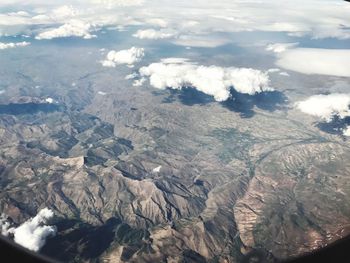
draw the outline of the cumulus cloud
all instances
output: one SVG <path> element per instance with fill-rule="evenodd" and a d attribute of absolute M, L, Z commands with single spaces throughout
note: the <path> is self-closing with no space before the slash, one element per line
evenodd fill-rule
<path fill-rule="evenodd" d="M 112 61 L 108 60 L 104 60 L 102 61 L 101 62 L 102 66 L 107 67 L 115 67 L 116 65 L 116 63 Z"/>
<path fill-rule="evenodd" d="M 350 116 L 350 94 L 334 93 L 335 94 L 323 95 L 316 95 L 312 96 L 305 100 L 296 103 L 296 107 L 300 110 L 305 113 L 319 118 L 324 121 L 328 122 L 332 121 L 334 117 L 339 117 L 337 118 L 343 119 Z M 350 126 L 347 126 L 342 133 L 348 137 L 350 134 Z"/>
<path fill-rule="evenodd" d="M 0 219 L 0 230 L 2 235 L 7 236 L 9 235 L 9 229 L 11 228 L 11 224 L 9 223 L 5 214 L 1 214 Z"/>
<path fill-rule="evenodd" d="M 337 114 L 341 119 L 345 117 L 350 116 L 350 94 L 333 93 L 335 94 L 323 95 L 316 95 L 312 96 L 305 100 L 296 103 L 297 108 L 303 112 L 314 116 L 319 117 L 324 120 L 329 121 Z"/>
<path fill-rule="evenodd" d="M 45 101 L 46 102 L 50 104 L 54 103 L 56 101 L 54 99 L 49 97 L 50 98 L 46 98 Z"/>
<path fill-rule="evenodd" d="M 19 226 L 17 227 L 10 227 L 10 224 L 3 215 L 0 219 L 0 223 L 1 229 L 2 234 L 7 235 L 13 235 L 14 241 L 18 244 L 29 249 L 37 252 L 43 247 L 45 243 L 47 238 L 56 234 L 56 228 L 53 226 L 44 225 L 48 222 L 48 220 L 52 219 L 54 215 L 53 211 L 47 208 L 41 209 L 35 217 L 28 220 Z"/>
<path fill-rule="evenodd" d="M 25 41 L 21 42 L 15 43 L 10 42 L 12 43 L 6 43 L 0 42 L 0 50 L 11 48 L 20 47 L 22 47 L 30 45 L 30 43 Z"/>
<path fill-rule="evenodd" d="M 145 77 L 149 77 L 150 83 L 153 87 L 160 89 L 170 88 L 177 89 L 181 89 L 187 87 L 193 87 L 202 92 L 212 96 L 218 101 L 226 101 L 230 96 L 230 88 L 232 87 L 238 92 L 252 95 L 260 92 L 274 90 L 269 85 L 269 77 L 267 73 L 257 70 L 249 68 L 242 68 L 211 66 L 204 66 L 193 63 L 181 58 L 169 58 L 157 63 L 153 63 L 146 67 L 142 67 L 139 71 L 141 76 Z"/>
<path fill-rule="evenodd" d="M 280 53 L 285 51 L 290 48 L 294 47 L 299 44 L 297 43 L 273 43 L 275 44 L 271 44 L 267 45 L 266 49 L 267 51 L 271 51 L 275 53 Z"/>
<path fill-rule="evenodd" d="M 140 39 L 163 39 L 170 38 L 175 36 L 175 34 L 171 32 L 162 30 L 146 29 L 144 30 L 138 30 L 133 36 Z"/>
<path fill-rule="evenodd" d="M 118 64 L 126 64 L 130 66 L 131 66 L 135 63 L 140 62 L 141 60 L 144 56 L 144 50 L 143 48 L 131 47 L 132 48 L 126 50 L 116 51 L 113 50 L 108 53 L 105 60 L 101 61 L 101 64 L 106 67 L 114 67 Z"/>
<path fill-rule="evenodd" d="M 76 20 L 71 20 L 71 21 L 57 28 L 51 29 L 47 31 L 45 31 L 41 33 L 36 36 L 36 39 L 40 40 L 43 39 L 50 39 L 64 37 L 82 37 L 85 39 L 90 39 L 96 36 L 91 34 L 91 31 L 93 31 L 94 27 L 92 24 L 83 22 L 84 21 Z"/>
<path fill-rule="evenodd" d="M 277 65 L 286 69 L 298 72 L 305 74 L 314 74 L 329 75 L 345 77 L 350 77 L 350 49 L 327 49 L 305 48 L 297 48 L 295 49 L 287 50 L 279 55 L 276 65 Z"/>

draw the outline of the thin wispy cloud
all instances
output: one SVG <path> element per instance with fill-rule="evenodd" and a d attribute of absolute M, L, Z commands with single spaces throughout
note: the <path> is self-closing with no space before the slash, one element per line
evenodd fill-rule
<path fill-rule="evenodd" d="M 289 49 L 298 45 L 298 43 L 275 43 L 267 45 L 266 49 L 267 51 L 271 51 L 275 53 L 280 53 L 285 51 Z"/>

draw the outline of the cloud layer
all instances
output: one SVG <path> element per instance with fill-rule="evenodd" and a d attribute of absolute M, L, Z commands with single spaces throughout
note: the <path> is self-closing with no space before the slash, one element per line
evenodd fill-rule
<path fill-rule="evenodd" d="M 0 33 L 9 33 L 5 26 L 26 26 L 29 31 L 32 25 L 39 25 L 46 29 L 49 25 L 68 24 L 70 19 L 77 19 L 89 24 L 108 25 L 132 25 L 136 24 L 170 26 L 182 35 L 191 35 L 195 34 L 203 36 L 209 32 L 239 32 L 248 31 L 283 32 L 297 37 L 308 36 L 315 38 L 326 38 L 331 37 L 341 39 L 350 38 L 349 21 L 349 4 L 344 1 L 326 0 L 311 0 L 306 2 L 300 0 L 283 2 L 283 9 L 279 0 L 256 1 L 222 0 L 214 2 L 197 0 L 191 1 L 176 1 L 166 2 L 159 0 L 92 0 L 88 1 L 78 0 L 49 1 L 39 0 L 31 1 L 29 6 L 28 1 L 20 0 L 3 0 L 0 4 L 0 9 L 8 10 L 7 5 L 16 6 L 18 10 L 0 13 Z"/>
<path fill-rule="evenodd" d="M 299 44 L 297 43 L 273 43 L 275 44 L 271 44 L 267 45 L 266 49 L 267 51 L 271 51 L 275 53 L 280 53 L 286 51 L 286 50 L 295 46 Z"/>
<path fill-rule="evenodd" d="M 112 8 L 116 6 L 139 6 L 143 4 L 144 2 L 144 0 L 91 0 L 92 3 L 100 4 L 105 5 L 108 9 Z"/>
<path fill-rule="evenodd" d="M 167 32 L 163 30 L 146 29 L 144 30 L 138 30 L 133 36 L 140 39 L 163 39 L 170 38 L 175 36 L 175 34 L 170 32 Z"/>
<path fill-rule="evenodd" d="M 53 211 L 47 208 L 43 208 L 35 217 L 28 220 L 16 228 L 10 226 L 3 215 L 0 220 L 1 231 L 3 235 L 7 235 L 12 234 L 15 242 L 20 245 L 28 249 L 36 252 L 40 250 L 44 245 L 47 237 L 54 236 L 56 233 L 56 227 L 52 226 L 45 225 L 54 215 Z"/>
<path fill-rule="evenodd" d="M 114 67 L 118 64 L 126 64 L 130 66 L 131 66 L 135 63 L 139 62 L 144 56 L 144 49 L 142 48 L 133 47 L 131 48 L 126 50 L 116 51 L 113 50 L 108 53 L 105 60 L 101 61 L 101 64 L 106 67 Z"/>
<path fill-rule="evenodd" d="M 249 68 L 242 68 L 211 66 L 204 66 L 189 62 L 185 59 L 177 58 L 170 58 L 162 60 L 160 63 L 153 63 L 140 69 L 140 75 L 144 77 L 149 77 L 150 83 L 153 87 L 160 89 L 170 88 L 177 89 L 181 89 L 185 87 L 193 87 L 200 91 L 212 96 L 213 96 L 216 101 L 226 101 L 230 96 L 230 88 L 232 87 L 238 92 L 252 95 L 260 92 L 274 90 L 269 85 L 269 78 L 267 74 L 261 71 Z"/>
<path fill-rule="evenodd" d="M 343 119 L 350 116 L 350 94 L 333 93 L 335 94 L 323 95 L 316 95 L 312 96 L 305 100 L 296 103 L 296 107 L 303 112 L 310 115 L 317 117 L 326 122 L 331 122 L 334 117 L 339 117 L 337 118 Z M 343 134 L 350 137 L 350 126 L 348 126 L 344 129 Z"/>
<path fill-rule="evenodd" d="M 286 69 L 298 72 L 305 74 L 317 74 L 338 76 L 345 77 L 350 77 L 350 49 L 327 49 L 305 48 L 297 48 L 295 49 L 291 49 L 281 53 L 275 65 L 277 65 Z"/>
<path fill-rule="evenodd" d="M 84 23 L 83 21 L 77 20 L 71 20 L 71 21 L 57 28 L 51 29 L 47 31 L 45 31 L 41 33 L 36 36 L 36 39 L 40 40 L 43 39 L 49 39 L 65 37 L 71 37 L 73 36 L 78 37 L 82 37 L 85 39 L 90 39 L 96 36 L 94 34 L 93 36 L 90 32 L 93 28 L 93 26 L 89 23 Z"/>
<path fill-rule="evenodd" d="M 10 42 L 12 43 L 6 43 L 0 42 L 0 50 L 11 48 L 20 47 L 22 47 L 30 45 L 30 43 L 25 41 L 21 42 L 15 43 Z"/>

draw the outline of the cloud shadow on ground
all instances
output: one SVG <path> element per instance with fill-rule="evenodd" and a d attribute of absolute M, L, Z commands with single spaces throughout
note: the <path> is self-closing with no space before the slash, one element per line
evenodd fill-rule
<path fill-rule="evenodd" d="M 321 131 L 331 134 L 338 135 L 343 135 L 343 131 L 346 127 L 350 125 L 350 117 L 341 118 L 338 116 L 334 116 L 331 122 L 321 122 L 316 125 Z"/>
<path fill-rule="evenodd" d="M 220 103 L 222 106 L 231 111 L 239 113 L 242 118 L 248 118 L 253 117 L 255 113 L 254 108 L 256 107 L 263 110 L 267 111 L 272 112 L 279 109 L 283 109 L 288 102 L 286 96 L 281 92 L 277 91 L 273 91 L 258 93 L 254 95 L 243 94 L 236 91 L 235 89 L 231 88 L 230 93 L 232 97 L 225 101 Z M 170 93 L 166 98 L 163 99 L 162 103 L 171 103 L 175 101 L 179 101 L 183 104 L 187 106 L 200 105 L 205 105 L 211 103 L 217 103 L 212 96 L 206 94 L 192 87 L 187 87 L 180 90 L 170 89 L 166 90 Z"/>
<path fill-rule="evenodd" d="M 256 107 L 263 110 L 271 112 L 283 109 L 286 105 L 288 103 L 287 98 L 282 92 L 278 91 L 261 92 L 254 95 L 244 94 L 238 92 L 232 88 L 230 92 L 232 97 L 226 101 L 221 103 L 224 107 L 232 111 L 240 113 L 241 118 L 248 118 L 253 117 L 255 113 L 254 108 Z"/>
<path fill-rule="evenodd" d="M 0 105 L 0 114 L 16 115 L 29 114 L 34 114 L 38 112 L 44 112 L 46 113 L 58 111 L 60 110 L 60 106 L 55 104 L 45 103 L 9 103 L 11 104 L 4 105 Z"/>

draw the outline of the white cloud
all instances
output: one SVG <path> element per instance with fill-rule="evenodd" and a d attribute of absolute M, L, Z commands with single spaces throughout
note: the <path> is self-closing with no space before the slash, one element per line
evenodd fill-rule
<path fill-rule="evenodd" d="M 43 10 L 36 11 L 29 22 L 31 24 L 45 24 L 47 25 L 60 23 L 62 24 L 67 23 L 72 19 L 73 19 L 78 16 L 82 13 L 71 5 L 62 5 L 64 6 L 60 6 L 56 7 L 49 11 L 45 9 Z"/>
<path fill-rule="evenodd" d="M 143 85 L 143 84 L 146 80 L 146 78 L 142 78 L 134 80 L 133 84 L 131 84 L 135 87 L 138 87 Z"/>
<path fill-rule="evenodd" d="M 106 67 L 114 67 L 118 64 L 126 64 L 130 66 L 131 66 L 135 63 L 140 62 L 141 60 L 144 56 L 144 49 L 142 48 L 133 47 L 131 48 L 126 50 L 116 51 L 113 50 L 108 53 L 106 57 L 106 60 L 101 61 L 101 64 Z"/>
<path fill-rule="evenodd" d="M 329 75 L 345 77 L 350 77 L 350 49 L 326 49 L 304 48 L 297 48 L 295 49 L 288 50 L 280 54 L 276 63 L 277 65 L 286 69 L 298 72 L 305 74 L 314 74 Z"/>
<path fill-rule="evenodd" d="M 8 13 L 11 14 L 21 16 L 25 16 L 25 17 L 29 16 L 29 13 L 25 11 L 19 11 L 12 13 Z"/>
<path fill-rule="evenodd" d="M 33 23 L 34 25 L 36 21 L 46 21 L 50 19 L 50 17 L 48 15 L 44 14 L 38 14 L 40 15 L 36 15 L 32 17 Z"/>
<path fill-rule="evenodd" d="M 187 47 L 201 47 L 212 48 L 224 45 L 230 42 L 230 40 L 226 38 L 218 37 L 213 37 L 206 35 L 197 35 L 193 34 L 191 35 L 182 35 L 173 41 L 174 44 Z"/>
<path fill-rule="evenodd" d="M 132 86 L 133 85 L 134 87 L 138 87 L 143 85 L 143 84 L 147 79 L 145 77 L 141 77 L 141 79 L 138 73 L 134 72 L 135 73 L 129 74 L 124 78 L 127 80 L 133 80 Z"/>
<path fill-rule="evenodd" d="M 286 72 L 280 72 L 279 75 L 289 77 L 290 75 Z"/>
<path fill-rule="evenodd" d="M 280 69 L 276 68 L 271 68 L 266 71 L 269 73 L 273 73 L 280 72 Z"/>
<path fill-rule="evenodd" d="M 296 103 L 296 107 L 300 110 L 305 113 L 319 118 L 327 122 L 331 122 L 336 115 L 338 118 L 343 119 L 350 116 L 350 94 L 334 93 L 335 94 L 323 95 L 316 95 L 312 96 L 305 100 Z M 350 126 L 348 125 L 342 131 L 344 136 L 350 136 Z"/>
<path fill-rule="evenodd" d="M 126 80 L 133 79 L 139 76 L 138 75 L 135 71 L 134 73 L 130 74 L 128 74 L 125 78 Z"/>
<path fill-rule="evenodd" d="M 238 92 L 252 95 L 260 92 L 274 90 L 269 87 L 269 78 L 267 74 L 261 71 L 249 68 L 242 68 L 210 66 L 203 66 L 188 62 L 183 59 L 170 58 L 168 61 L 164 60 L 159 63 L 153 63 L 146 67 L 142 67 L 139 71 L 141 76 L 148 77 L 152 86 L 159 89 L 171 88 L 176 89 L 181 89 L 190 86 L 195 88 L 200 91 L 212 96 L 218 101 L 226 101 L 230 96 L 230 88 L 232 87 Z M 175 61 L 177 63 L 171 63 Z"/>
<path fill-rule="evenodd" d="M 116 63 L 112 61 L 108 60 L 102 60 L 101 63 L 103 67 L 115 67 L 116 65 Z"/>
<path fill-rule="evenodd" d="M 0 12 L 0 26 L 4 27 L 8 26 L 19 25 L 31 24 L 31 19 L 28 17 L 17 14 L 12 13 L 2 14 Z"/>
<path fill-rule="evenodd" d="M 350 138 L 350 126 L 346 126 L 348 127 L 344 129 L 343 134 L 345 136 L 349 136 Z"/>
<path fill-rule="evenodd" d="M 56 234 L 56 228 L 53 226 L 44 225 L 48 222 L 48 220 L 52 219 L 54 215 L 53 211 L 47 208 L 41 209 L 35 217 L 28 220 L 19 226 L 17 227 L 10 227 L 10 223 L 6 220 L 5 216 L 1 216 L 0 221 L 1 230 L 2 234 L 7 235 L 13 235 L 14 241 L 18 244 L 29 249 L 37 252 L 43 247 L 45 243 L 47 238 Z"/>
<path fill-rule="evenodd" d="M 71 21 L 57 28 L 51 29 L 47 31 L 45 31 L 36 36 L 36 39 L 40 40 L 43 39 L 50 39 L 64 37 L 82 37 L 85 39 L 90 39 L 94 37 L 96 37 L 90 33 L 90 32 L 94 30 L 94 26 L 89 23 L 86 23 L 82 21 L 78 20 L 71 20 Z"/>
<path fill-rule="evenodd" d="M 1 214 L 0 217 L 0 233 L 5 236 L 8 236 L 9 234 L 9 229 L 11 228 L 11 224 L 9 223 L 5 214 Z"/>
<path fill-rule="evenodd" d="M 157 167 L 155 167 L 152 171 L 152 172 L 157 173 L 159 173 L 162 166 L 161 165 Z"/>
<path fill-rule="evenodd" d="M 266 49 L 267 51 L 271 51 L 275 53 L 280 53 L 285 51 L 290 48 L 294 47 L 299 44 L 297 43 L 273 43 L 275 44 L 271 44 L 267 45 Z"/>
<path fill-rule="evenodd" d="M 50 98 L 46 98 L 45 101 L 46 102 L 50 104 L 54 103 L 55 100 L 54 99 L 49 97 Z"/>
<path fill-rule="evenodd" d="M 115 6 L 138 6 L 143 4 L 144 2 L 144 0 L 89 0 L 92 2 L 90 3 L 100 4 L 105 6 L 109 9 L 114 7 Z"/>
<path fill-rule="evenodd" d="M 342 118 L 350 116 L 350 94 L 333 93 L 335 94 L 323 95 L 316 95 L 312 96 L 305 100 L 296 103 L 297 108 L 303 112 L 320 118 L 326 121 L 331 121 L 334 116 L 338 116 Z"/>
<path fill-rule="evenodd" d="M 21 42 L 15 43 L 10 42 L 12 43 L 6 43 L 0 42 L 0 50 L 11 48 L 20 47 L 22 47 L 30 45 L 30 43 L 25 41 Z"/>
<path fill-rule="evenodd" d="M 189 62 L 189 59 L 185 58 L 177 58 L 171 57 L 169 58 L 165 58 L 161 59 L 161 62 L 165 64 L 183 64 Z"/>
<path fill-rule="evenodd" d="M 162 30 L 146 29 L 144 30 L 138 30 L 133 36 L 140 39 L 163 39 L 170 38 L 175 36 L 175 34 L 171 32 Z"/>
<path fill-rule="evenodd" d="M 19 12 L 4 13 L 0 15 L 0 25 L 27 25 L 30 31 L 30 25 L 41 25 L 46 26 L 58 23 L 65 24 L 70 22 L 66 19 L 74 18 L 79 19 L 91 24 L 106 25 L 129 25 L 135 23 L 153 25 L 164 27 L 170 26 L 181 33 L 190 35 L 214 32 L 231 32 L 254 31 L 284 32 L 294 36 L 310 36 L 314 38 L 323 38 L 332 37 L 342 39 L 350 38 L 349 21 L 349 4 L 344 1 L 314 0 L 304 1 L 300 0 L 284 2 L 281 9 L 281 2 L 276 0 L 257 1 L 223 0 L 214 2 L 210 1 L 172 1 L 166 4 L 160 0 L 94 0 L 86 1 L 80 0 L 68 1 L 56 1 L 34 0 L 30 2 L 34 10 L 22 10 L 29 7 L 27 0 L 2 0 L 0 5 L 5 11 L 8 4 L 18 7 Z M 31 15 L 40 16 L 40 20 L 32 19 Z M 194 16 L 196 21 L 188 20 Z M 44 10 L 39 13 L 35 10 Z M 56 10 L 56 15 L 51 10 Z"/>
<path fill-rule="evenodd" d="M 152 15 L 166 17 L 168 22 L 177 30 L 183 29 L 188 30 L 187 22 L 190 17 L 195 17 L 196 23 L 192 25 L 190 33 L 227 32 L 259 31 L 276 32 L 284 32 L 296 36 L 310 36 L 316 38 L 334 37 L 339 38 L 350 38 L 348 14 L 350 9 L 348 4 L 344 1 L 340 2 L 312 0 L 306 2 L 301 0 L 284 2 L 283 8 L 281 8 L 280 1 L 275 0 L 257 1 L 222 0 L 215 2 L 209 1 L 205 2 L 201 1 L 174 1 L 166 5 L 162 5 L 160 1 L 146 2 L 153 10 Z M 177 28 L 172 25 L 176 24 Z"/>
<path fill-rule="evenodd" d="M 168 26 L 168 22 L 165 20 L 161 18 L 149 18 L 151 19 L 147 19 L 146 22 L 148 24 L 157 26 L 162 27 L 166 27 Z"/>
<path fill-rule="evenodd" d="M 78 13 L 78 11 L 71 5 L 64 5 L 54 9 L 52 12 L 52 17 L 56 19 L 69 17 L 73 17 L 77 15 Z"/>

